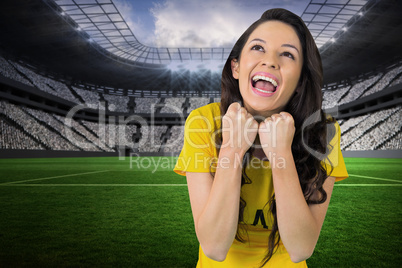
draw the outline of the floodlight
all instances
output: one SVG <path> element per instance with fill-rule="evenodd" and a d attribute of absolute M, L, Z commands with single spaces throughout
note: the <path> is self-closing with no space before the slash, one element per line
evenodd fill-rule
<path fill-rule="evenodd" d="M 217 73 L 222 71 L 223 67 L 223 62 L 214 60 L 212 60 L 205 63 L 205 69 L 209 70 L 214 73 Z"/>
<path fill-rule="evenodd" d="M 191 72 L 195 72 L 202 68 L 202 65 L 194 61 L 189 61 L 191 62 L 186 63 L 185 67 L 187 67 L 185 68 Z"/>
<path fill-rule="evenodd" d="M 179 62 L 173 61 L 171 63 L 167 65 L 167 69 L 171 70 L 173 72 L 177 72 L 184 69 L 184 65 L 183 62 Z"/>

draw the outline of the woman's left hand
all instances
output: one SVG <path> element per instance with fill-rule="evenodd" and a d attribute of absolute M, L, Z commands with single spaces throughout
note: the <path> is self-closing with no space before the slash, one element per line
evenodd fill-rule
<path fill-rule="evenodd" d="M 291 153 L 291 147 L 295 131 L 294 121 L 293 116 L 286 112 L 281 112 L 281 113 L 270 116 L 260 123 L 258 132 L 262 148 L 269 161 L 272 162 L 274 156 L 279 157 L 286 153 Z"/>

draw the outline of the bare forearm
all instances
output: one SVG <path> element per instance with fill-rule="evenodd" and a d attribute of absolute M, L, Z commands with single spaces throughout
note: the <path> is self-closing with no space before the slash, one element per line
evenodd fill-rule
<path fill-rule="evenodd" d="M 277 211 L 278 226 L 281 238 L 283 243 L 290 255 L 293 261 L 300 261 L 309 257 L 312 253 L 317 242 L 320 231 L 320 226 L 318 226 L 305 200 L 300 184 L 293 157 L 291 153 L 281 155 L 284 165 L 273 167 L 273 179 L 275 192 Z"/>
<path fill-rule="evenodd" d="M 198 239 L 205 253 L 214 259 L 221 260 L 225 258 L 227 252 L 232 244 L 236 234 L 238 223 L 239 206 L 241 182 L 241 162 L 238 156 L 232 152 L 221 150 L 213 183 L 207 203 L 196 224 L 196 230 Z"/>

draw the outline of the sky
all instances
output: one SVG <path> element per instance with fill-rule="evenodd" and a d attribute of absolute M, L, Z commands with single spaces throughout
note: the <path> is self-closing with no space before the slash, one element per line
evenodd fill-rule
<path fill-rule="evenodd" d="M 308 0 L 112 0 L 115 4 L 138 40 L 143 44 L 148 46 L 165 47 L 232 47 L 241 34 L 255 21 L 259 18 L 264 11 L 271 8 L 284 8 L 289 10 L 300 16 L 303 12 L 310 1 Z"/>

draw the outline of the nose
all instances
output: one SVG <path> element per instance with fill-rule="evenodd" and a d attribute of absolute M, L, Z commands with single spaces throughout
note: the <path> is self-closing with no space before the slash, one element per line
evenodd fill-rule
<path fill-rule="evenodd" d="M 264 58 L 262 62 L 262 65 L 274 69 L 279 69 L 279 64 L 277 59 L 273 53 L 267 53 Z"/>

